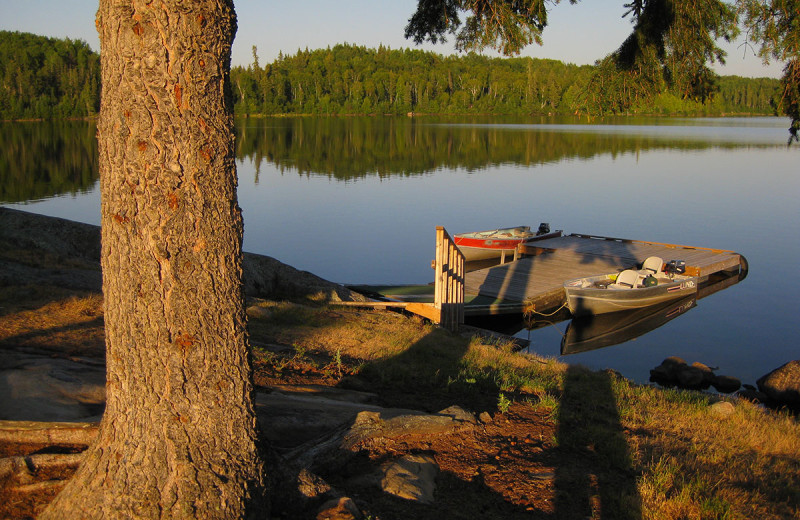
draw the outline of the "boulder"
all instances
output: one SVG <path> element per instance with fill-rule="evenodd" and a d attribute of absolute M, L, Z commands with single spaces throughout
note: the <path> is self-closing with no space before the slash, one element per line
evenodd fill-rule
<path fill-rule="evenodd" d="M 100 265 L 101 247 L 100 227 L 93 225 L 6 208 L 0 208 L 0 285 L 45 284 L 82 290 L 101 291 L 102 281 Z M 327 301 L 366 301 L 365 297 L 339 284 L 330 282 L 310 273 L 298 270 L 271 257 L 244 252 L 242 263 L 244 289 L 247 296 L 277 299 L 292 297 L 304 297 Z"/>
<path fill-rule="evenodd" d="M 779 404 L 783 404 L 791 406 L 800 406 L 800 360 L 793 360 L 758 379 L 757 382 L 758 388 L 771 400 Z"/>
<path fill-rule="evenodd" d="M 677 372 L 687 365 L 687 362 L 681 358 L 676 356 L 670 356 L 662 361 L 661 366 L 664 367 L 667 373 L 671 374 L 673 378 L 677 378 Z"/>
<path fill-rule="evenodd" d="M 672 356 L 663 360 L 661 364 L 650 371 L 650 381 L 665 385 L 675 385 L 678 381 L 678 373 L 687 367 L 687 363 L 682 359 L 676 356 Z"/>
<path fill-rule="evenodd" d="M 364 517 L 352 499 L 348 497 L 342 497 L 337 499 L 332 499 L 321 506 L 316 517 L 317 520 L 358 520 Z"/>
<path fill-rule="evenodd" d="M 712 385 L 715 378 L 715 376 L 711 368 L 704 364 L 699 362 L 694 362 L 690 365 L 701 372 L 703 376 L 703 380 L 701 385 L 707 388 L 708 386 Z"/>
<path fill-rule="evenodd" d="M 382 467 L 383 476 L 381 480 L 381 486 L 384 492 L 409 500 L 429 505 L 434 500 L 435 480 L 440 469 L 432 456 L 424 454 L 416 454 L 414 455 L 407 455 L 393 462 L 389 462 Z"/>
<path fill-rule="evenodd" d="M 755 403 L 763 403 L 767 401 L 767 396 L 756 388 L 749 384 L 745 384 L 737 393 L 737 396 Z"/>
<path fill-rule="evenodd" d="M 732 393 L 738 391 L 741 387 L 741 381 L 737 378 L 730 376 L 720 375 L 716 375 L 711 382 L 712 386 L 718 391 L 722 393 Z"/>
<path fill-rule="evenodd" d="M 702 387 L 705 380 L 705 375 L 702 370 L 693 366 L 686 366 L 677 371 L 677 380 L 680 386 L 684 388 L 696 389 Z"/>
<path fill-rule="evenodd" d="M 719 417 L 726 417 L 730 415 L 735 411 L 735 407 L 732 403 L 725 401 L 720 401 L 711 405 L 710 409 L 712 414 Z"/>

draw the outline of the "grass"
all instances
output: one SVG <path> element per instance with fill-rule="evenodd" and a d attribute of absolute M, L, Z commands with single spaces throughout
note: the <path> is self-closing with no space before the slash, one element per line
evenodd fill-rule
<path fill-rule="evenodd" d="M 531 407 L 556 426 L 556 455 L 563 461 L 582 464 L 598 479 L 603 518 L 638 518 L 660 520 L 699 519 L 800 518 L 800 427 L 796 416 L 769 410 L 733 397 L 734 412 L 724 417 L 713 414 L 711 405 L 720 398 L 697 392 L 661 389 L 632 383 L 614 373 L 567 366 L 550 359 L 516 353 L 509 344 L 453 335 L 415 318 L 394 313 L 329 307 L 306 300 L 302 304 L 285 302 L 256 302 L 261 312 L 251 312 L 250 329 L 256 363 L 271 368 L 278 378 L 311 368 L 325 372 L 331 384 L 354 385 L 380 394 L 387 404 L 435 411 L 456 403 L 477 412 L 485 410 L 503 413 L 521 404 Z M 20 294 L 0 291 L 0 344 L 65 345 L 66 352 L 88 342 L 102 349 L 102 301 L 98 295 L 60 295 L 46 303 L 42 291 L 31 291 L 26 304 Z"/>
<path fill-rule="evenodd" d="M 558 447 L 567 452 L 590 453 L 598 472 L 630 484 L 619 486 L 614 495 L 604 496 L 604 519 L 609 507 L 623 509 L 638 504 L 641 519 L 693 519 L 800 518 L 800 426 L 795 416 L 775 412 L 733 397 L 734 413 L 722 417 L 714 415 L 710 406 L 720 398 L 702 393 L 637 385 L 609 371 L 595 372 L 535 356 L 515 353 L 511 345 L 451 335 L 415 319 L 384 312 L 343 310 L 320 307 L 310 312 L 324 316 L 338 315 L 335 319 L 312 318 L 309 325 L 282 332 L 298 344 L 327 353 L 338 368 L 343 365 L 342 356 L 361 365 L 357 374 L 382 390 L 415 388 L 423 392 L 432 406 L 456 400 L 474 408 L 486 407 L 503 413 L 516 401 L 545 412 L 558 426 Z"/>

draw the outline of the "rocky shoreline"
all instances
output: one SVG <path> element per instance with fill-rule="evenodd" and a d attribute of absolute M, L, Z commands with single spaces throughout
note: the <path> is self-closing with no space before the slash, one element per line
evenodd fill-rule
<path fill-rule="evenodd" d="M 53 285 L 70 289 L 100 292 L 103 288 L 100 265 L 100 227 L 88 224 L 0 207 L 0 286 L 35 284 Z M 243 258 L 243 277 L 245 294 L 249 297 L 266 298 L 313 296 L 326 301 L 365 301 L 365 297 L 338 284 L 323 279 L 305 271 L 300 271 L 271 257 L 244 252 Z"/>
<path fill-rule="evenodd" d="M 661 364 L 650 371 L 650 381 L 665 387 L 693 390 L 707 390 L 712 387 L 719 393 L 731 394 L 775 408 L 786 407 L 800 410 L 800 361 L 793 360 L 760 377 L 756 382 L 757 387 L 742 383 L 737 377 L 715 374 L 714 369 L 700 362 L 688 363 L 675 355 L 665 359 Z"/>
<path fill-rule="evenodd" d="M 11 285 L 49 285 L 71 289 L 102 292 L 102 281 L 100 263 L 100 227 L 92 225 L 0 207 L 0 287 Z M 756 387 L 742 383 L 736 377 L 714 374 L 711 368 L 701 363 L 689 363 L 677 357 L 669 357 L 651 371 L 651 381 L 663 386 L 705 391 L 712 387 L 720 393 L 734 393 L 741 397 L 773 407 L 786 406 L 795 409 L 800 408 L 800 360 L 791 361 L 758 379 Z M 327 281 L 308 272 L 298 270 L 271 257 L 249 253 L 243 253 L 243 276 L 245 295 L 251 298 L 275 299 L 306 296 L 323 301 L 366 301 L 365 297 L 341 285 Z"/>

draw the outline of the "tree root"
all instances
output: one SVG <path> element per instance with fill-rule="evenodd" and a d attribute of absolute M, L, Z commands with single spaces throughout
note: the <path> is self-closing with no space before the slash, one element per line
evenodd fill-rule
<path fill-rule="evenodd" d="M 34 451 L 40 451 L 45 448 L 57 448 L 77 450 L 82 450 L 89 446 L 96 437 L 98 430 L 97 423 L 32 422 L 28 421 L 0 421 L 0 456 L 19 455 L 26 455 Z"/>
<path fill-rule="evenodd" d="M 25 456 L 17 456 L 0 459 L 0 482 L 20 492 L 25 488 L 44 481 L 57 481 L 65 479 L 72 475 L 84 458 L 84 453 L 72 453 L 68 454 L 37 454 Z"/>
<path fill-rule="evenodd" d="M 9 421 L 0 421 L 0 456 L 6 456 L 0 459 L 0 495 L 7 497 L 18 497 L 14 500 L 39 500 L 33 497 L 54 496 L 73 474 L 84 458 L 84 451 L 96 437 L 98 428 L 96 423 L 68 423 Z"/>

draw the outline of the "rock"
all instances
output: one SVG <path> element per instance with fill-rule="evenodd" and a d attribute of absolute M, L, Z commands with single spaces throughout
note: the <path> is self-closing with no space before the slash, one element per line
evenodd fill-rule
<path fill-rule="evenodd" d="M 780 404 L 784 404 L 792 406 L 800 406 L 800 360 L 793 360 L 760 378 L 757 382 L 758 388 L 772 400 Z"/>
<path fill-rule="evenodd" d="M 306 469 L 301 469 L 297 476 L 297 489 L 302 496 L 309 499 L 316 498 L 331 492 L 332 488 L 324 479 Z"/>
<path fill-rule="evenodd" d="M 426 504 L 432 503 L 435 489 L 435 479 L 440 469 L 431 455 L 407 455 L 396 461 L 388 463 L 382 467 L 383 475 L 381 486 L 384 492 L 406 499 Z"/>
<path fill-rule="evenodd" d="M 454 432 L 475 427 L 474 417 L 471 421 L 462 420 L 447 414 L 426 414 L 415 412 L 399 415 L 389 414 L 366 410 L 358 414 L 351 428 L 346 433 L 340 446 L 346 450 L 356 451 L 362 447 L 376 442 L 382 443 L 392 439 L 400 439 L 404 437 L 427 437 Z"/>
<path fill-rule="evenodd" d="M 707 387 L 713 383 L 715 376 L 711 368 L 704 364 L 699 362 L 693 362 L 690 366 L 697 369 L 701 371 L 703 375 L 702 385 Z"/>
<path fill-rule="evenodd" d="M 348 289 L 343 286 L 329 282 L 308 272 L 298 270 L 275 259 L 267 256 L 248 253 L 243 253 L 243 284 L 246 295 L 267 298 L 290 297 L 312 297 L 327 301 L 366 301 L 365 297 Z"/>
<path fill-rule="evenodd" d="M 321 506 L 316 517 L 317 520 L 358 520 L 363 517 L 361 512 L 352 499 L 348 497 L 341 497 L 341 498 L 330 500 Z"/>
<path fill-rule="evenodd" d="M 475 416 L 470 412 L 456 405 L 454 405 L 438 412 L 439 415 L 451 416 L 454 420 L 471 423 L 472 424 L 477 424 Z"/>
<path fill-rule="evenodd" d="M 555 472 L 545 471 L 531 471 L 527 474 L 529 478 L 535 480 L 546 480 L 550 481 L 554 480 L 556 476 Z"/>
<path fill-rule="evenodd" d="M 491 416 L 488 412 L 484 411 L 479 415 L 479 419 L 481 423 L 486 424 L 490 423 L 492 421 L 492 417 Z"/>
<path fill-rule="evenodd" d="M 47 284 L 84 290 L 100 291 L 102 287 L 100 264 L 100 227 L 82 223 L 0 207 L 0 250 L 13 251 L 24 254 L 25 260 L 0 259 L 0 285 L 19 285 L 28 283 Z M 244 252 L 242 262 L 244 288 L 246 295 L 273 299 L 290 296 L 307 297 L 325 301 L 366 301 L 365 297 L 341 285 L 330 282 L 307 272 L 298 270 L 271 257 Z"/>
<path fill-rule="evenodd" d="M 734 413 L 735 409 L 734 405 L 732 403 L 725 401 L 719 401 L 710 406 L 710 410 L 713 415 L 720 417 L 726 417 Z"/>
<path fill-rule="evenodd" d="M 767 395 L 761 392 L 751 385 L 745 384 L 742 389 L 737 392 L 737 396 L 755 403 L 763 403 L 767 401 Z"/>
<path fill-rule="evenodd" d="M 705 379 L 703 371 L 698 368 L 691 366 L 686 366 L 677 371 L 677 380 L 681 387 L 694 389 L 702 387 Z"/>
<path fill-rule="evenodd" d="M 717 375 L 719 376 L 715 376 L 711 383 L 714 388 L 718 391 L 722 393 L 731 393 L 735 392 L 740 389 L 741 385 L 741 381 L 735 377 L 722 375 Z"/>
<path fill-rule="evenodd" d="M 675 369 L 682 367 L 687 365 L 686 361 L 679 357 L 675 356 L 671 356 L 662 361 L 661 366 L 673 369 L 673 374 Z"/>
<path fill-rule="evenodd" d="M 661 384 L 667 384 L 672 382 L 671 377 L 671 372 L 665 367 L 660 365 L 650 370 L 650 381 L 655 382 Z"/>
<path fill-rule="evenodd" d="M 31 421 L 90 422 L 99 420 L 105 407 L 105 397 L 106 374 L 105 367 L 98 363 L 81 362 L 78 358 L 68 359 L 30 354 L 9 349 L 0 351 L 0 420 Z"/>
<path fill-rule="evenodd" d="M 649 380 L 664 385 L 672 385 L 678 383 L 678 373 L 687 367 L 686 361 L 674 355 L 663 360 L 661 364 L 650 371 L 651 376 Z"/>

